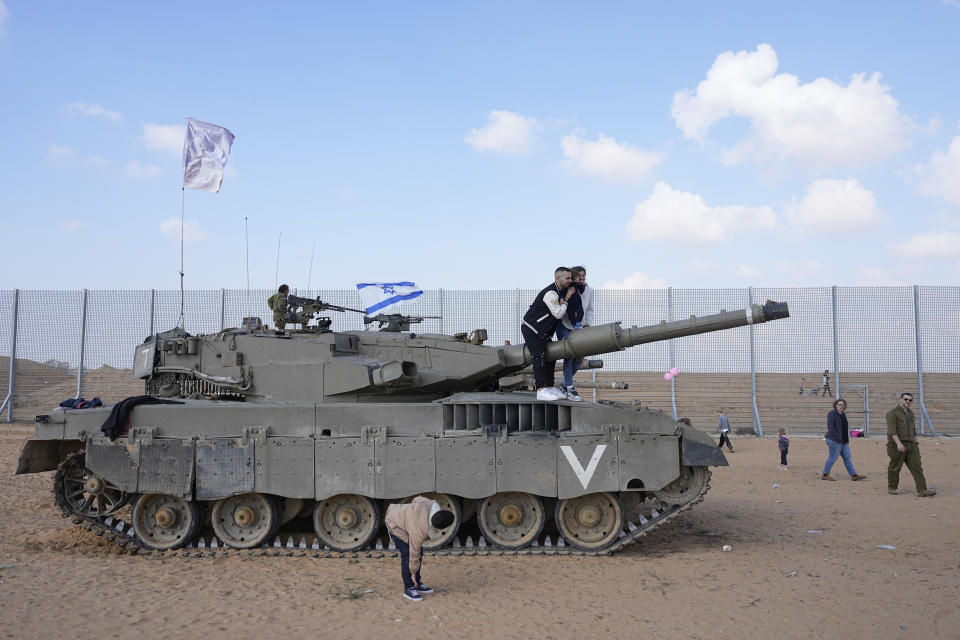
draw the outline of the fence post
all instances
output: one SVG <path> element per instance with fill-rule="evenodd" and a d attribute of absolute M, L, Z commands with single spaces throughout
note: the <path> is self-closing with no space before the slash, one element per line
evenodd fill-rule
<path fill-rule="evenodd" d="M 749 326 L 750 348 L 751 372 L 751 391 L 753 426 L 755 435 L 763 436 L 763 430 L 761 421 L 759 415 L 757 400 L 756 373 L 755 333 L 755 328 L 752 322 Z M 753 298 L 753 289 L 751 285 L 748 289 L 748 302 L 752 310 Z"/>
<path fill-rule="evenodd" d="M 0 408 L 1 413 L 5 404 L 7 411 L 7 422 L 12 422 L 12 407 L 14 402 L 13 397 L 14 392 L 16 349 L 18 306 L 19 290 L 14 288 L 13 295 L 12 330 L 11 333 L 11 350 L 9 366 L 8 393 L 6 398 Z"/>
<path fill-rule="evenodd" d="M 676 422 L 678 418 L 675 393 L 675 378 L 671 378 L 670 382 L 671 386 L 671 401 L 673 418 Z M 673 322 L 673 302 L 672 287 L 668 287 L 667 291 L 668 299 L 668 321 Z M 671 370 L 675 365 L 675 347 L 674 340 L 670 339 L 669 343 L 670 365 Z"/>
<path fill-rule="evenodd" d="M 225 327 L 225 289 L 221 288 L 220 311 L 220 331 L 223 331 Z"/>
<path fill-rule="evenodd" d="M 929 424 L 931 434 L 935 437 L 936 435 L 934 428 L 926 409 L 924 401 L 921 332 L 919 306 L 919 285 L 914 285 L 914 310 L 915 332 L 916 366 L 918 390 L 920 429 L 921 435 L 925 434 L 925 425 Z"/>
<path fill-rule="evenodd" d="M 154 289 L 151 289 L 150 294 L 149 317 L 149 335 L 153 337 L 154 331 L 154 313 L 155 291 Z"/>
<path fill-rule="evenodd" d="M 840 399 L 839 364 L 839 337 L 838 314 L 838 295 L 837 286 L 832 286 L 832 303 L 833 325 L 833 344 L 834 366 L 834 390 L 835 400 Z"/>
<path fill-rule="evenodd" d="M 444 335 L 444 292 L 443 288 L 439 288 L 439 305 L 440 327 L 440 333 Z"/>
<path fill-rule="evenodd" d="M 82 295 L 82 311 L 81 322 L 80 345 L 79 362 L 77 376 L 77 385 L 76 398 L 82 397 L 83 367 L 85 351 L 85 334 L 86 324 L 87 306 L 88 290 L 83 288 Z"/>

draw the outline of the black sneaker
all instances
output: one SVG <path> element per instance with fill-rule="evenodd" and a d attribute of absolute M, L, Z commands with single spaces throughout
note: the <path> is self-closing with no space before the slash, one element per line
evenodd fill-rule
<path fill-rule="evenodd" d="M 428 595 L 434 593 L 433 589 L 422 583 L 417 587 L 418 593 Z"/>
<path fill-rule="evenodd" d="M 570 386 L 562 389 L 568 400 L 577 401 L 583 401 L 579 394 L 577 390 L 574 386 Z"/>
<path fill-rule="evenodd" d="M 417 588 L 410 588 L 403 591 L 403 597 L 407 599 L 415 602 L 419 602 L 423 600 Z"/>

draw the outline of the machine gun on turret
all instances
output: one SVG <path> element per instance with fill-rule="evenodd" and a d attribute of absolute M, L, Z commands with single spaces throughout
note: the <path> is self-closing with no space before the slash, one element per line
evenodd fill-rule
<path fill-rule="evenodd" d="M 323 332 L 329 330 L 332 320 L 329 316 L 320 316 L 317 320 L 317 324 L 313 326 L 308 326 L 309 322 L 313 320 L 316 314 L 326 311 L 344 312 L 349 311 L 363 314 L 365 311 L 328 303 L 321 300 L 319 296 L 315 299 L 299 297 L 291 294 L 287 296 L 287 311 L 286 322 L 300 324 L 303 331 L 310 331 Z"/>
<path fill-rule="evenodd" d="M 364 316 L 364 324 L 367 325 L 377 322 L 379 326 L 379 330 L 383 332 L 392 332 L 396 333 L 409 331 L 411 324 L 417 324 L 422 322 L 426 319 L 440 319 L 440 316 L 415 316 L 399 314 L 380 314 L 373 316 Z"/>

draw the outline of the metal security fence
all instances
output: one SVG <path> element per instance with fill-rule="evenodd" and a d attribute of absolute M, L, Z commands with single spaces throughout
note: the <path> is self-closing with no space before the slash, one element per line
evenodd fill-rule
<path fill-rule="evenodd" d="M 770 299 L 789 302 L 792 318 L 771 323 L 656 343 L 601 356 L 605 363 L 602 371 L 578 374 L 580 384 L 596 379 L 620 379 L 630 383 L 629 391 L 602 391 L 598 397 L 634 402 L 693 419 L 698 427 L 712 427 L 721 409 L 744 431 L 761 434 L 783 426 L 792 432 L 821 433 L 834 398 L 846 396 L 851 424 L 883 433 L 883 416 L 904 389 L 915 392 L 922 432 L 960 429 L 960 287 L 912 287 L 599 290 L 595 292 L 595 324 L 614 322 L 640 326 L 744 307 Z M 134 347 L 150 335 L 180 325 L 180 291 L 44 291 L 0 290 L 0 392 L 5 396 L 0 412 L 4 420 L 28 420 L 69 398 L 99 396 L 106 404 L 142 392 L 143 386 L 129 375 Z M 520 318 L 538 290 L 430 290 L 407 305 L 406 312 L 428 317 L 414 329 L 419 333 L 457 333 L 485 327 L 490 345 L 521 344 Z M 184 292 L 184 326 L 189 333 L 209 333 L 236 326 L 249 314 L 270 322 L 272 314 L 265 303 L 272 290 L 218 290 Z M 294 294 L 353 308 L 361 306 L 355 290 L 294 290 Z M 335 330 L 372 330 L 357 313 L 332 313 Z M 668 383 L 661 376 L 675 366 L 682 374 Z"/>

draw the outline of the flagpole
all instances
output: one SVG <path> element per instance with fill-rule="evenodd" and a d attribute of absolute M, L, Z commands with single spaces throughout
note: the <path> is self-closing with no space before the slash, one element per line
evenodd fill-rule
<path fill-rule="evenodd" d="M 184 280 L 184 220 L 185 198 L 185 188 L 182 186 L 181 213 L 181 232 L 180 255 L 180 272 L 181 312 L 180 321 L 181 329 L 185 329 Z"/>

